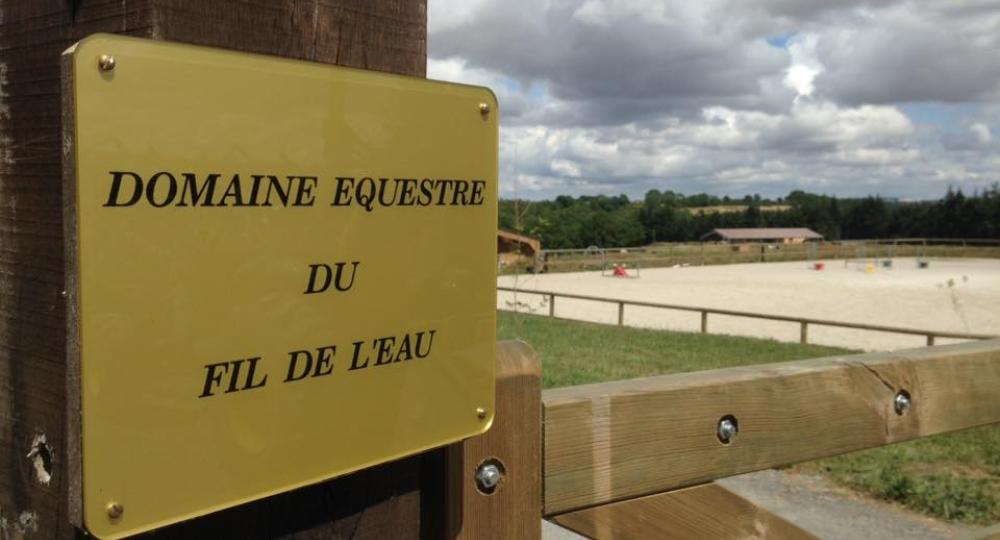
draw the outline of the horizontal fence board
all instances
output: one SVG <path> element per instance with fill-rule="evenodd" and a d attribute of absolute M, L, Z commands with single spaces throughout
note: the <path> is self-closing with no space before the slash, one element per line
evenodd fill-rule
<path fill-rule="evenodd" d="M 642 247 L 614 247 L 581 249 L 542 249 L 533 263 L 522 267 L 544 272 L 570 272 L 602 269 L 620 263 L 640 268 L 659 268 L 676 266 L 734 264 L 792 261 L 829 261 L 835 259 L 871 262 L 915 258 L 919 260 L 942 258 L 1000 258 L 1000 239 L 900 239 L 878 240 L 869 239 L 796 243 L 765 242 L 673 243 L 654 244 Z"/>
<path fill-rule="evenodd" d="M 544 512 L 549 515 L 665 491 L 738 474 L 1000 421 L 1000 339 L 932 348 L 829 358 L 670 375 L 554 389 L 543 391 L 544 435 Z M 722 444 L 716 435 L 717 422 L 726 415 L 735 415 L 740 430 L 729 445 Z M 899 391 L 909 392 L 913 402 L 901 416 L 894 411 L 894 399 Z"/>
<path fill-rule="evenodd" d="M 558 516 L 552 521 L 594 540 L 624 540 L 635 539 L 684 540 L 694 538 L 710 538 L 714 540 L 740 540 L 758 538 L 773 540 L 817 540 L 817 537 L 763 508 L 717 484 L 711 483 L 660 494 L 594 507 Z"/>

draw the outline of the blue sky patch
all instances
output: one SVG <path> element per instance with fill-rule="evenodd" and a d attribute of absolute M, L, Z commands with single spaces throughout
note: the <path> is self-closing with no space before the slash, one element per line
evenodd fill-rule
<path fill-rule="evenodd" d="M 964 123 L 963 121 L 971 117 L 975 117 L 978 111 L 978 105 L 969 103 L 961 104 L 946 104 L 930 102 L 904 103 L 899 107 L 914 123 L 929 124 L 944 128 L 952 128 Z"/>
<path fill-rule="evenodd" d="M 797 35 L 797 32 L 791 31 L 788 32 L 767 37 L 766 42 L 772 46 L 781 49 L 788 49 L 788 42 Z"/>

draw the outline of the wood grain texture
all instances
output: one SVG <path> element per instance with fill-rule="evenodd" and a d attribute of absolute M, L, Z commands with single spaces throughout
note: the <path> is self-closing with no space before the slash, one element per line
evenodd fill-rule
<path fill-rule="evenodd" d="M 714 540 L 744 540 L 757 539 L 780 540 L 817 540 L 815 536 L 719 485 L 712 483 L 577 511 L 556 517 L 553 521 L 580 534 L 596 540 L 686 540 L 696 538 L 710 538 Z"/>
<path fill-rule="evenodd" d="M 63 292 L 62 133 L 60 71 L 60 53 L 74 42 L 91 32 L 122 30 L 142 36 L 151 27 L 147 1 L 137 0 L 124 7 L 121 2 L 94 1 L 74 11 L 65 0 L 7 1 L 0 2 L 0 134 L 0 362 L 0 523 L 12 537 L 65 538 L 75 534 L 67 518 L 70 481 L 66 470 L 70 451 L 66 443 L 67 417 L 66 316 Z M 47 482 L 37 471 L 34 457 L 49 455 L 37 463 L 51 475 Z M 38 443 L 44 437 L 44 453 Z"/>
<path fill-rule="evenodd" d="M 933 348 L 821 359 L 681 374 L 547 390 L 543 393 L 544 453 L 544 509 L 546 516 L 700 483 L 736 474 L 848 452 L 939 433 L 1000 422 L 1000 339 Z M 721 444 L 716 435 L 717 423 L 724 415 L 735 415 L 740 431 L 730 445 Z M 912 396 L 912 407 L 900 416 L 893 408 L 893 399 L 903 389 Z"/>
<path fill-rule="evenodd" d="M 73 384 L 66 362 L 67 321 L 65 296 L 62 161 L 61 52 L 77 41 L 95 32 L 120 33 L 424 77 L 426 70 L 426 0 L 279 0 L 264 2 L 247 0 L 189 1 L 173 0 L 0 0 L 0 173 L 0 524 L 11 537 L 64 538 L 75 536 L 70 505 L 79 492 L 79 472 L 68 465 L 78 456 L 66 433 L 76 429 L 68 417 L 79 410 L 67 394 L 67 384 Z M 437 515 L 419 495 L 443 476 L 443 450 L 421 457 L 358 474 L 360 484 L 370 489 L 373 508 L 393 508 L 372 518 L 330 524 L 337 514 L 298 512 L 310 516 L 300 519 L 277 510 L 285 502 L 253 507 L 252 513 L 231 513 L 251 523 L 269 522 L 247 538 L 283 536 L 345 538 L 391 529 L 401 538 L 427 527 L 427 520 L 410 519 L 414 514 Z M 324 508 L 323 499 L 338 500 L 328 489 L 316 487 L 285 500 L 309 508 Z M 43 482 L 36 472 L 33 446 L 44 435 L 50 480 Z"/>
<path fill-rule="evenodd" d="M 141 535 L 134 538 L 177 540 L 196 538 L 270 539 L 281 538 L 303 540 L 379 539 L 387 537 L 416 540 L 422 537 L 421 519 L 432 518 L 441 511 L 436 502 L 423 500 L 423 483 L 435 480 L 433 476 L 442 472 L 425 463 L 434 455 L 412 457 L 330 481 L 253 502 Z"/>
<path fill-rule="evenodd" d="M 245 0 L 149 0 L 154 3 L 152 36 L 158 39 L 308 60 L 337 65 L 423 77 L 426 73 L 426 0 L 272 0 L 265 2 L 252 2 Z"/>
<path fill-rule="evenodd" d="M 492 427 L 488 432 L 453 447 L 456 501 L 452 509 L 453 521 L 460 526 L 453 537 L 464 540 L 489 539 L 506 540 L 538 540 L 541 536 L 541 368 L 537 354 L 526 344 L 517 340 L 498 344 L 497 368 L 496 411 Z M 502 463 L 505 473 L 500 484 L 493 493 L 486 494 L 477 489 L 474 474 L 480 464 L 493 458 Z"/>

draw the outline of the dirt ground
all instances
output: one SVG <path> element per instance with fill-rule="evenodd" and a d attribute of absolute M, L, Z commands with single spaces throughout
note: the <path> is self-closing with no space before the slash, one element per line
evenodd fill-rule
<path fill-rule="evenodd" d="M 521 293 L 498 292 L 498 308 L 542 314 L 549 313 L 548 298 L 529 292 L 542 290 L 691 306 L 716 308 L 932 330 L 1000 334 L 1000 259 L 930 259 L 928 268 L 920 269 L 915 259 L 893 259 L 891 268 L 854 262 L 826 261 L 822 271 L 802 262 L 664 268 L 639 270 L 637 278 L 603 277 L 600 272 L 560 273 L 498 277 L 498 285 L 522 289 Z M 925 337 L 815 326 L 809 326 L 809 338 L 812 343 L 869 350 L 892 350 L 925 345 Z M 800 328 L 796 323 L 710 315 L 709 332 L 798 341 Z M 624 323 L 631 326 L 689 331 L 700 330 L 699 313 L 626 306 Z M 555 316 L 608 323 L 617 322 L 617 304 L 556 298 Z M 949 343 L 947 339 L 938 339 L 937 344 Z"/>

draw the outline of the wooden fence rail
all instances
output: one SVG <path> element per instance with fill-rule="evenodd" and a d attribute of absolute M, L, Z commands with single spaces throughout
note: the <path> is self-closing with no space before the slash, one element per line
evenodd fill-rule
<path fill-rule="evenodd" d="M 818 246 L 841 246 L 878 245 L 882 246 L 893 245 L 918 245 L 979 246 L 1000 247 L 1000 239 L 946 238 L 915 238 L 871 239 L 825 240 L 814 243 Z M 542 249 L 543 254 L 561 256 L 659 252 L 667 251 L 673 247 L 701 247 L 706 242 L 668 242 L 664 243 L 642 246 L 573 248 Z M 793 246 L 800 246 L 804 248 L 809 244 L 780 244 L 786 247 Z"/>
<path fill-rule="evenodd" d="M 966 238 L 899 238 L 895 239 L 887 239 L 859 240 L 854 242 L 870 242 L 876 244 L 887 245 L 898 244 L 896 245 L 909 244 L 944 245 L 959 245 L 963 246 L 970 245 L 979 245 L 1000 247 L 1000 239 Z"/>
<path fill-rule="evenodd" d="M 976 340 L 986 340 L 998 337 L 990 334 L 971 333 L 918 329 L 800 317 L 758 313 L 724 309 L 611 298 L 551 291 L 527 290 L 509 287 L 498 286 L 497 291 L 548 297 L 549 317 L 555 317 L 555 301 L 557 297 L 580 300 L 618 304 L 618 326 L 624 325 L 625 305 L 631 306 L 697 312 L 701 314 L 701 333 L 708 333 L 708 314 L 790 322 L 800 324 L 800 342 L 804 344 L 808 343 L 808 325 L 845 328 L 879 332 L 925 336 L 927 346 L 934 346 L 937 338 Z"/>
<path fill-rule="evenodd" d="M 513 266 L 507 269 L 519 268 L 536 272 L 559 272 L 603 269 L 614 264 L 623 264 L 641 269 L 687 265 L 705 265 L 771 262 L 853 260 L 874 262 L 880 260 L 892 266 L 892 259 L 913 258 L 920 260 L 942 257 L 966 258 L 971 257 L 1000 258 L 1000 239 L 977 239 L 903 238 L 899 239 L 879 239 L 824 241 L 793 244 L 775 243 L 744 244 L 718 243 L 666 243 L 637 247 L 616 247 L 580 249 L 544 249 L 539 252 L 537 260 L 528 267 Z"/>
<path fill-rule="evenodd" d="M 544 513 L 550 516 L 688 486 L 729 476 L 991 423 L 1000 422 L 1000 339 L 938 347 L 714 370 L 544 390 L 543 395 L 543 434 Z M 722 422 L 729 421 L 728 439 L 723 439 Z"/>

